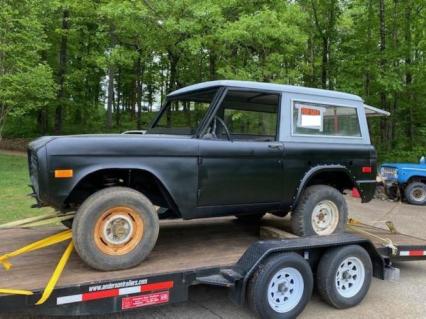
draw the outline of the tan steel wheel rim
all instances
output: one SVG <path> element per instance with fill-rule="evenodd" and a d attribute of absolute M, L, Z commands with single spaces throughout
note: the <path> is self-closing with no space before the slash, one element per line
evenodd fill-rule
<path fill-rule="evenodd" d="M 411 192 L 412 197 L 417 201 L 421 202 L 425 201 L 426 197 L 426 191 L 424 189 L 420 188 L 414 188 Z"/>
<path fill-rule="evenodd" d="M 94 238 L 97 248 L 104 253 L 110 255 L 124 255 L 132 251 L 142 239 L 144 231 L 144 225 L 143 221 L 137 212 L 132 208 L 123 206 L 119 206 L 110 209 L 103 213 L 96 223 L 94 230 Z"/>

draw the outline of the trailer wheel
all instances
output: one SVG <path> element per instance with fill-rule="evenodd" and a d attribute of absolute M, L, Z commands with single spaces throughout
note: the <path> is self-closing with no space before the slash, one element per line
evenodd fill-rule
<path fill-rule="evenodd" d="M 308 262 L 299 255 L 295 253 L 286 253 L 277 255 L 267 260 L 260 265 L 249 282 L 247 294 L 248 304 L 258 317 L 263 318 L 279 319 L 294 318 L 304 310 L 311 297 L 313 288 L 313 274 Z"/>
<path fill-rule="evenodd" d="M 300 236 L 321 235 L 329 235 L 333 233 L 339 233 L 344 231 L 348 217 L 347 206 L 344 196 L 336 189 L 326 185 L 314 185 L 305 189 L 300 197 L 296 207 L 291 217 L 292 229 L 295 234 Z"/>
<path fill-rule="evenodd" d="M 425 205 L 426 203 L 426 184 L 419 182 L 411 182 L 405 189 L 404 193 L 407 200 L 410 204 L 417 205 Z"/>
<path fill-rule="evenodd" d="M 368 292 L 372 277 L 372 263 L 369 255 L 365 249 L 357 245 L 352 245 L 343 247 L 330 249 L 322 256 L 317 269 L 317 283 L 318 291 L 323 300 L 334 307 L 339 309 L 343 309 L 355 306 L 361 302 Z"/>
<path fill-rule="evenodd" d="M 111 187 L 99 191 L 92 195 L 81 205 L 74 219 L 73 228 L 73 238 L 76 250 L 82 259 L 90 266 L 99 270 L 107 271 L 131 268 L 142 262 L 152 250 L 157 240 L 159 229 L 159 222 L 157 213 L 151 202 L 141 193 L 129 188 L 121 187 Z"/>

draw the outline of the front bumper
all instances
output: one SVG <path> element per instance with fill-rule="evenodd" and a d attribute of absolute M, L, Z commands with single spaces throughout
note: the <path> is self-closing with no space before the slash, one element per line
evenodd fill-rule
<path fill-rule="evenodd" d="M 386 196 L 390 199 L 394 200 L 398 200 L 401 196 L 399 185 L 397 181 L 395 180 L 383 180 L 383 183 Z"/>

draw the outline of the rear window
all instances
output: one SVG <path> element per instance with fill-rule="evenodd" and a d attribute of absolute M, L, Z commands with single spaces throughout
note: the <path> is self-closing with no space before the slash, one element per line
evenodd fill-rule
<path fill-rule="evenodd" d="M 293 134 L 327 136 L 356 137 L 361 137 L 359 122 L 358 118 L 357 109 L 353 107 L 342 106 L 317 103 L 298 101 L 293 101 Z"/>

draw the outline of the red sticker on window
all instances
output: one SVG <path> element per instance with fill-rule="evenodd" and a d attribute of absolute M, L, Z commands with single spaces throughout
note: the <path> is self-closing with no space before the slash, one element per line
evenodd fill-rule
<path fill-rule="evenodd" d="M 155 293 L 136 296 L 123 298 L 122 301 L 122 310 L 137 308 L 147 306 L 161 304 L 169 302 L 169 291 L 165 291 L 163 292 Z"/>
<path fill-rule="evenodd" d="M 303 115 L 320 116 L 320 110 L 310 108 L 302 107 L 301 110 L 301 114 Z"/>

